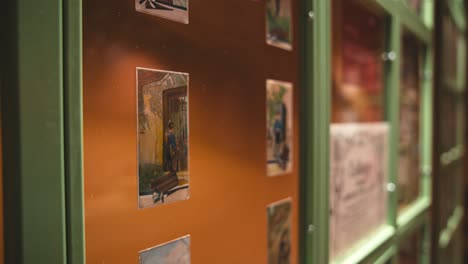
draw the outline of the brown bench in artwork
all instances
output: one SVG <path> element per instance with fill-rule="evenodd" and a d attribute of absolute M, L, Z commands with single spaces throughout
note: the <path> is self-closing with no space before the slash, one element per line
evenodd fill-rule
<path fill-rule="evenodd" d="M 179 185 L 178 178 L 176 172 L 168 172 L 162 176 L 155 179 L 151 180 L 151 190 L 159 195 L 157 196 L 159 197 L 155 197 L 155 203 L 160 200 L 163 204 L 164 202 L 164 197 L 165 195 L 169 195 L 172 193 L 173 189 Z"/>

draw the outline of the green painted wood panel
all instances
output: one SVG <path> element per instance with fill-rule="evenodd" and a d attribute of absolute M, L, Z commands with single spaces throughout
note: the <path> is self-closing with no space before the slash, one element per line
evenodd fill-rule
<path fill-rule="evenodd" d="M 85 263 L 85 248 L 84 244 L 85 240 L 84 223 L 83 176 L 83 129 L 82 114 L 83 116 L 82 97 L 82 4 L 81 0 L 63 0 L 64 12 L 63 26 L 64 56 L 64 124 L 65 141 L 64 144 L 65 162 L 66 217 L 67 235 L 67 264 L 80 264 Z"/>
<path fill-rule="evenodd" d="M 302 220 L 300 233 L 302 233 L 301 258 L 301 263 L 327 263 L 329 258 L 328 249 L 328 212 L 329 204 L 328 200 L 329 148 L 329 133 L 331 89 L 331 53 L 331 23 L 331 1 L 309 0 L 304 0 L 302 22 L 303 43 L 302 70 L 303 82 L 301 108 L 302 113 L 301 136 L 302 144 L 301 160 L 303 185 L 302 190 Z"/>
<path fill-rule="evenodd" d="M 48 0 L 38 1 L 19 0 L 6 2 L 6 31 L 7 37 L 3 46 L 7 48 L 2 86 L 3 99 L 2 104 L 2 111 L 4 123 L 4 141 L 5 211 L 5 222 L 10 228 L 6 228 L 6 263 L 66 263 L 66 240 L 64 176 L 64 159 L 63 144 L 64 140 L 63 123 L 63 82 L 62 5 L 60 0 Z"/>

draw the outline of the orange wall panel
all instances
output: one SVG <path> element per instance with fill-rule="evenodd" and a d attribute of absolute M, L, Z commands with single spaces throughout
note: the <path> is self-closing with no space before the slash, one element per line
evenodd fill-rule
<path fill-rule="evenodd" d="M 292 263 L 298 263 L 298 186 L 299 182 L 298 107 L 299 78 L 297 42 L 292 52 L 265 45 L 265 3 L 252 1 L 190 0 L 190 24 L 186 25 L 133 11 L 135 2 L 129 0 L 103 1 L 85 0 L 83 4 L 84 43 L 84 142 L 86 241 L 87 263 L 138 263 L 138 252 L 190 233 L 192 264 L 229 263 L 267 263 L 267 205 L 288 197 L 293 198 Z M 189 73 L 189 127 L 190 199 L 145 209 L 138 209 L 136 67 Z M 294 120 L 293 173 L 273 178 L 266 177 L 265 108 L 265 79 L 288 81 L 294 84 Z M 297 14 L 297 1 L 293 1 L 293 20 Z M 293 40 L 297 40 L 297 27 L 295 23 Z"/>

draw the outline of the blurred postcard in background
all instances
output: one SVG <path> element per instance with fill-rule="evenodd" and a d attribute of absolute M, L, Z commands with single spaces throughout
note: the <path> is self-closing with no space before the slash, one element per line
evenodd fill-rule
<path fill-rule="evenodd" d="M 330 135 L 330 242 L 330 256 L 334 258 L 350 250 L 365 237 L 385 225 L 387 216 L 387 192 L 386 185 L 388 181 L 387 174 L 389 125 L 383 122 L 375 123 L 331 124 Z"/>

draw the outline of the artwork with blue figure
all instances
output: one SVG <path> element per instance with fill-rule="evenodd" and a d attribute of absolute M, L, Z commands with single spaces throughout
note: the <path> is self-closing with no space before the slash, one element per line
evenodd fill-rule
<path fill-rule="evenodd" d="M 165 203 L 189 199 L 189 191 L 188 152 L 189 148 L 188 135 L 188 74 L 141 68 L 137 68 L 138 128 L 138 157 L 139 197 L 139 207 L 144 208 Z"/>
<path fill-rule="evenodd" d="M 266 86 L 266 115 L 267 157 L 267 176 L 275 176 L 291 172 L 292 168 L 291 154 L 292 146 L 292 127 L 293 123 L 292 94 L 292 84 L 287 82 L 283 82 L 272 80 L 267 80 Z"/>

